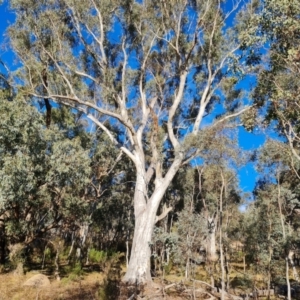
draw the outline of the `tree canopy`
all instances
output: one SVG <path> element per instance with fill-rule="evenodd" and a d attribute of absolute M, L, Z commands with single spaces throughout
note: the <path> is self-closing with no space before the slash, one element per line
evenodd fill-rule
<path fill-rule="evenodd" d="M 216 262 L 220 260 L 222 300 L 230 285 L 228 261 L 233 250 L 232 241 L 243 243 L 244 270 L 247 260 L 266 276 L 266 282 L 269 290 L 273 279 L 285 269 L 290 299 L 289 266 L 293 266 L 292 252 L 298 247 L 299 173 L 299 61 L 300 5 L 295 1 L 255 0 L 251 1 L 189 0 L 130 0 L 86 0 L 10 0 L 10 6 L 17 18 L 8 28 L 10 45 L 20 61 L 20 68 L 9 75 L 0 76 L 1 99 L 0 106 L 0 252 L 7 252 L 5 243 L 28 245 L 43 241 L 43 248 L 51 242 L 59 258 L 61 244 L 52 238 L 57 235 L 69 246 L 68 261 L 75 252 L 81 259 L 96 251 L 110 248 L 126 250 L 127 269 L 123 282 L 133 284 L 151 283 L 153 271 L 165 271 L 171 260 L 184 269 L 186 279 L 191 275 L 191 262 L 199 262 L 200 249 L 204 248 L 207 275 L 214 287 L 216 276 Z M 253 201 L 243 215 L 238 208 L 246 202 L 247 195 L 239 188 L 237 170 L 251 161 L 256 164 L 259 178 L 252 196 Z M 274 140 L 269 134 L 264 145 L 256 151 L 243 151 L 239 146 L 237 129 L 240 125 L 249 131 L 256 129 L 267 134 L 276 132 L 278 138 Z M 276 268 L 275 255 L 285 263 Z M 254 78 L 254 89 L 248 84 Z M 267 229 L 261 232 L 264 223 Z"/>

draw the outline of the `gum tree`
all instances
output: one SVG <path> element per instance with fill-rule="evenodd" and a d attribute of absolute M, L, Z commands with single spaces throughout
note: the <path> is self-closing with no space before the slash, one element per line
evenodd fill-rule
<path fill-rule="evenodd" d="M 247 53 L 247 46 L 255 41 L 250 39 L 251 23 L 257 5 L 251 2 L 247 7 L 234 1 L 229 5 L 222 1 L 214 0 L 173 0 L 169 1 L 97 0 L 53 0 L 49 1 L 11 0 L 11 6 L 16 14 L 16 20 L 9 30 L 12 46 L 24 65 L 18 73 L 23 93 L 46 103 L 57 102 L 67 105 L 81 112 L 110 138 L 111 142 L 133 161 L 136 173 L 134 197 L 135 226 L 130 261 L 123 281 L 133 283 L 143 283 L 151 281 L 150 270 L 150 244 L 154 224 L 172 209 L 168 207 L 161 216 L 157 216 L 159 205 L 172 180 L 181 166 L 189 163 L 198 153 L 198 149 L 211 140 L 203 136 L 203 122 L 206 115 L 211 115 L 209 122 L 210 126 L 236 118 L 249 109 L 240 98 L 240 91 L 235 87 L 245 72 L 240 62 L 252 62 L 254 51 Z M 232 17 L 239 10 L 237 26 L 232 25 Z M 218 104 L 218 118 L 214 110 Z M 245 60 L 246 53 L 251 55 Z"/>
<path fill-rule="evenodd" d="M 285 1 L 263 0 L 261 8 L 262 12 L 258 22 L 259 26 L 258 28 L 259 34 L 269 41 L 269 49 L 265 63 L 263 68 L 259 75 L 258 85 L 255 90 L 254 97 L 258 106 L 265 106 L 267 109 L 267 114 L 266 123 L 276 124 L 276 128 L 281 135 L 285 137 L 295 160 L 300 161 L 299 149 L 300 137 L 300 129 L 299 125 L 300 115 L 300 98 L 299 94 L 300 88 L 300 24 L 299 16 L 300 10 L 300 5 L 298 1 Z"/>
<path fill-rule="evenodd" d="M 17 244 L 23 249 L 34 244 L 37 240 L 41 246 L 44 241 L 48 239 L 54 229 L 68 228 L 74 225 L 78 219 L 84 218 L 86 214 L 86 203 L 83 198 L 85 188 L 89 182 L 90 168 L 90 161 L 89 152 L 82 147 L 79 135 L 72 139 L 68 137 L 67 130 L 60 130 L 57 125 L 46 131 L 42 115 L 33 107 L 29 105 L 20 97 L 16 96 L 12 102 L 0 96 L 0 134 L 1 138 L 0 151 L 0 208 L 1 264 L 6 262 L 6 247 L 13 249 Z"/>

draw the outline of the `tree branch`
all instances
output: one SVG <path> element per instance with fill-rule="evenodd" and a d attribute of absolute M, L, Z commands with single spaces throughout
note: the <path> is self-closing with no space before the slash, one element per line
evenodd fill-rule
<path fill-rule="evenodd" d="M 212 126 L 212 127 L 217 125 L 218 124 L 223 122 L 226 121 L 226 120 L 240 115 L 246 111 L 253 107 L 254 106 L 248 106 L 244 108 L 238 112 L 228 115 L 221 119 L 215 122 Z"/>
<path fill-rule="evenodd" d="M 169 212 L 173 210 L 173 207 L 172 206 L 168 207 L 165 204 L 163 207 L 163 212 L 160 214 L 162 215 L 156 216 L 155 223 L 156 223 L 163 219 L 167 216 Z"/>

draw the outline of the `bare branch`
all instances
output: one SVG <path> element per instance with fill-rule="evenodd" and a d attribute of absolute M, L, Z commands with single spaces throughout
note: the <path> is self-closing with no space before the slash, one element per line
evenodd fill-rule
<path fill-rule="evenodd" d="M 212 126 L 216 126 L 216 125 L 221 123 L 229 119 L 236 117 L 240 115 L 246 111 L 253 107 L 254 106 L 248 106 L 244 108 L 238 112 L 228 115 L 221 119 L 215 122 Z"/>
<path fill-rule="evenodd" d="M 184 70 L 181 75 L 180 77 L 180 81 L 179 88 L 172 106 L 171 107 L 169 111 L 169 116 L 167 124 L 168 132 L 170 139 L 171 142 L 175 150 L 176 149 L 179 147 L 179 143 L 176 137 L 175 136 L 173 129 L 173 119 L 175 115 L 177 109 L 181 101 L 182 101 L 184 90 L 185 85 L 188 72 L 187 70 Z"/>
<path fill-rule="evenodd" d="M 169 206 L 171 207 L 167 207 L 165 204 L 163 207 L 163 212 L 160 214 L 162 215 L 156 216 L 155 223 L 156 223 L 163 219 L 167 216 L 169 212 L 173 210 L 173 207 Z"/>

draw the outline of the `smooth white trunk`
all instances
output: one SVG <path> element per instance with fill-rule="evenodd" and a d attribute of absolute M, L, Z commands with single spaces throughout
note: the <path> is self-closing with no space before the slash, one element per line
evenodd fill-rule
<path fill-rule="evenodd" d="M 214 262 L 218 260 L 218 256 L 216 250 L 216 230 L 215 217 L 209 217 L 208 220 L 208 230 L 207 249 L 207 260 L 211 262 Z"/>
<path fill-rule="evenodd" d="M 207 255 L 208 269 L 211 280 L 211 286 L 215 287 L 214 286 L 215 281 L 214 280 L 214 269 L 215 263 L 218 259 L 218 256 L 216 252 L 216 231 L 215 216 L 208 218 L 208 230 L 207 247 L 206 251 Z"/>
<path fill-rule="evenodd" d="M 151 281 L 150 266 L 150 257 L 151 253 L 150 248 L 151 240 L 156 214 L 156 212 L 152 212 L 152 216 L 150 215 L 151 211 L 146 210 L 137 216 L 135 221 L 135 225 L 133 242 L 131 250 L 130 258 L 126 274 L 123 281 L 128 283 L 135 284 L 145 283 Z"/>
<path fill-rule="evenodd" d="M 137 172 L 134 200 L 134 204 L 135 224 L 133 240 L 128 267 L 125 275 L 122 281 L 131 284 L 144 284 L 152 281 L 150 272 L 151 240 L 154 227 L 156 221 L 156 217 L 159 205 L 164 195 L 166 190 L 177 172 L 181 164 L 182 158 L 175 160 L 166 175 L 156 184 L 155 189 L 150 198 L 148 198 L 148 193 L 145 173 L 142 162 L 140 165 L 136 164 Z"/>

